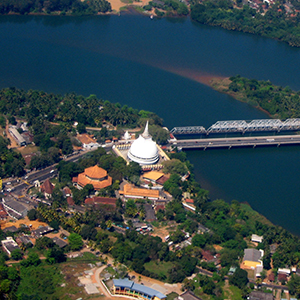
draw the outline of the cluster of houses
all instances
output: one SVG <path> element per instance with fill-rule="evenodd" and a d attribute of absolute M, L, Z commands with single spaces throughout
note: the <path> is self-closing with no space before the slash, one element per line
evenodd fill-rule
<path fill-rule="evenodd" d="M 1 241 L 2 247 L 5 252 L 10 256 L 13 251 L 17 249 L 22 249 L 25 245 L 25 247 L 29 244 L 34 245 L 36 239 L 40 238 L 54 231 L 53 227 L 47 226 L 41 226 L 33 231 L 31 227 L 26 227 L 30 232 L 28 235 L 23 232 L 24 231 L 19 229 L 14 226 L 11 226 L 4 229 L 3 230 L 6 234 L 10 234 L 14 235 L 14 239 L 12 236 L 7 236 L 6 239 Z M 68 245 L 68 243 L 61 239 L 57 237 L 53 237 L 52 239 L 54 243 L 58 245 L 61 249 Z"/>

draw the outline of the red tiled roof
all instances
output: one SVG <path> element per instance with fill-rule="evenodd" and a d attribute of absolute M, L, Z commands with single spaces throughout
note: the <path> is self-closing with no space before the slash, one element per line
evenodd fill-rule
<path fill-rule="evenodd" d="M 202 254 L 204 260 L 209 261 L 215 260 L 214 259 L 214 257 L 209 251 L 201 250 L 201 254 Z"/>
<path fill-rule="evenodd" d="M 115 207 L 116 207 L 116 204 L 117 198 L 100 197 L 92 197 L 94 198 L 89 198 L 85 199 L 85 204 L 96 204 L 111 205 Z"/>
<path fill-rule="evenodd" d="M 185 202 L 190 204 L 194 204 L 194 200 L 192 199 L 185 199 Z"/>
<path fill-rule="evenodd" d="M 67 201 L 68 205 L 75 205 L 75 203 L 72 197 L 67 197 Z"/>
<path fill-rule="evenodd" d="M 41 191 L 46 193 L 48 194 L 52 194 L 52 193 L 54 189 L 54 185 L 51 183 L 49 179 L 46 179 L 44 183 L 41 186 Z"/>
<path fill-rule="evenodd" d="M 286 281 L 287 279 L 287 275 L 285 274 L 278 274 L 278 281 Z"/>
<path fill-rule="evenodd" d="M 72 193 L 69 187 L 64 187 L 63 189 L 66 194 L 72 194 Z"/>
<path fill-rule="evenodd" d="M 273 272 L 269 274 L 268 279 L 270 281 L 275 281 L 275 276 Z"/>

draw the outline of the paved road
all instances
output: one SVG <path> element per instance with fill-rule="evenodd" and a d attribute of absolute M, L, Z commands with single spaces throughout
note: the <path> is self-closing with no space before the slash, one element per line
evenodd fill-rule
<path fill-rule="evenodd" d="M 204 149 L 215 148 L 221 148 L 244 147 L 269 146 L 292 145 L 300 145 L 300 135 L 283 135 L 279 136 L 266 136 L 246 137 L 224 138 L 219 138 L 189 139 L 173 141 L 171 145 L 183 148 L 183 149 L 194 148 L 200 148 Z"/>
<path fill-rule="evenodd" d="M 5 191 L 6 193 L 7 189 L 12 189 L 11 193 L 17 198 L 24 195 L 27 188 L 32 185 L 35 180 L 44 181 L 48 178 L 54 177 L 58 175 L 58 171 L 56 168 L 57 164 L 52 165 L 41 170 L 37 170 L 29 173 L 27 175 L 20 179 L 16 178 L 11 179 L 7 179 L 3 181 L 5 187 Z M 94 150 L 80 152 L 79 154 L 73 155 L 65 159 L 65 161 L 76 161 L 86 154 L 95 150 L 97 149 L 92 149 Z M 25 203 L 30 199 L 24 199 L 20 198 L 20 201 Z M 106 148 L 107 152 L 108 151 L 112 148 Z"/>

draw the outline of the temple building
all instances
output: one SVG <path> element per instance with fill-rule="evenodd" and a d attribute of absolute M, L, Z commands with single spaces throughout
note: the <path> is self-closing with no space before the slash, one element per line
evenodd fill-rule
<path fill-rule="evenodd" d="M 84 172 L 79 174 L 78 177 L 73 177 L 72 181 L 75 186 L 80 189 L 87 185 L 87 184 L 91 184 L 93 185 L 95 190 L 99 190 L 107 187 L 111 185 L 112 183 L 112 177 L 108 176 L 107 171 L 95 165 L 96 166 L 90 167 L 85 169 Z"/>
<path fill-rule="evenodd" d="M 159 159 L 159 154 L 158 149 L 156 143 L 152 140 L 152 136 L 149 134 L 148 127 L 148 121 L 147 121 L 145 129 L 142 135 L 132 143 L 130 148 L 128 152 L 128 158 L 132 161 L 139 163 L 141 165 L 152 165 L 157 163 Z"/>

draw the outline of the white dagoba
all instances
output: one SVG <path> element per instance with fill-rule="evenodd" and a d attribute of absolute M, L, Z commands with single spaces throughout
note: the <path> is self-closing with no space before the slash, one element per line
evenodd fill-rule
<path fill-rule="evenodd" d="M 152 139 L 151 135 L 149 134 L 148 127 L 148 120 L 147 122 L 143 134 L 139 136 L 139 138 L 133 142 L 130 148 L 128 153 L 128 157 L 129 159 L 142 165 L 148 165 L 155 164 L 159 159 L 158 149 L 155 142 Z"/>

